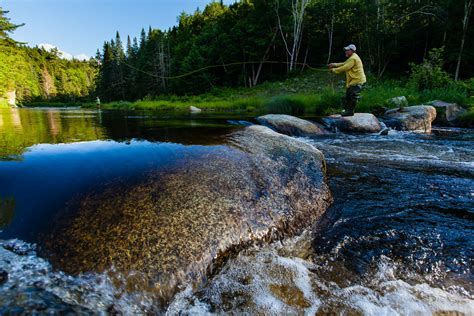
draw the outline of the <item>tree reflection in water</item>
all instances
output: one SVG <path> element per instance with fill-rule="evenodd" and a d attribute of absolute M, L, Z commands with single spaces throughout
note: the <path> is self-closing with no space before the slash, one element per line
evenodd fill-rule
<path fill-rule="evenodd" d="M 1 198 L 0 196 L 0 229 L 6 227 L 12 223 L 15 213 L 15 200 L 13 197 Z"/>

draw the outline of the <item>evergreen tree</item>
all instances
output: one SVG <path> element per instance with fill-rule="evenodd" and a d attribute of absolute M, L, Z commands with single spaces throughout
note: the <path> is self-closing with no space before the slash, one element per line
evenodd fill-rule
<path fill-rule="evenodd" d="M 307 64 L 319 68 L 330 61 L 344 59 L 341 48 L 351 42 L 356 43 L 368 72 L 380 77 L 388 75 L 403 75 L 409 72 L 409 62 L 420 62 L 432 48 L 445 46 L 446 68 L 454 75 L 459 59 L 464 65 L 474 58 L 473 28 L 464 27 L 472 24 L 473 15 L 466 14 L 466 6 L 461 6 L 450 0 L 423 0 L 408 2 L 403 0 L 353 1 L 317 0 L 307 1 L 303 17 L 295 18 L 294 4 L 302 1 L 278 0 L 279 7 L 276 15 L 275 0 L 242 0 L 226 6 L 222 1 L 209 3 L 202 11 L 198 10 L 191 14 L 182 13 L 178 19 L 178 25 L 166 31 L 149 28 L 147 32 L 142 28 L 139 38 L 127 39 L 126 52 L 122 53 L 117 36 L 110 44 L 114 51 L 113 71 L 109 83 L 116 88 L 112 98 L 134 100 L 166 94 L 195 94 L 204 92 L 216 86 L 254 86 L 265 80 L 272 80 L 287 76 L 287 63 L 293 55 L 293 69 L 303 70 Z M 473 68 L 460 67 L 460 76 L 468 77 L 474 75 Z M 298 27 L 298 42 L 293 51 L 295 21 Z M 464 48 L 460 58 L 460 42 L 464 38 Z M 101 72 L 107 72 L 109 65 L 103 63 Z M 179 77 L 171 80 L 167 77 Z"/>
<path fill-rule="evenodd" d="M 10 36 L 16 29 L 24 25 L 25 24 L 18 24 L 18 25 L 11 23 L 9 18 L 6 17 L 6 14 L 10 11 L 4 11 L 0 6 L 0 44 L 5 43 L 17 43 L 11 39 Z"/>

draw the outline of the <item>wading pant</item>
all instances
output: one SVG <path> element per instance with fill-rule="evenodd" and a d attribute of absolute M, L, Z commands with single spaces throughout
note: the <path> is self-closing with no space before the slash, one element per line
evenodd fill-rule
<path fill-rule="evenodd" d="M 346 95 L 343 98 L 343 105 L 345 110 L 350 112 L 354 112 L 355 109 L 360 98 L 360 93 L 362 89 L 362 85 L 355 85 L 348 87 L 346 91 Z"/>

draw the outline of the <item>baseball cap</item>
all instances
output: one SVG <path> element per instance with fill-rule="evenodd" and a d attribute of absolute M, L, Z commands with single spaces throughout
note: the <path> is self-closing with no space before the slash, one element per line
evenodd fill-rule
<path fill-rule="evenodd" d="M 346 47 L 344 47 L 344 49 L 345 51 L 349 50 L 356 51 L 357 49 L 355 45 L 353 44 L 351 44 Z"/>

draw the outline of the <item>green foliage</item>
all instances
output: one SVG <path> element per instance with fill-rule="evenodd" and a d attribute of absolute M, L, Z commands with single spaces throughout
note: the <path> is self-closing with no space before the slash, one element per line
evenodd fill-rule
<path fill-rule="evenodd" d="M 315 106 L 314 107 L 314 114 L 324 116 L 322 115 L 327 115 L 332 114 L 341 109 L 341 98 L 343 93 L 342 89 L 337 90 L 330 88 L 324 88 L 317 94 L 317 98 L 311 103 L 311 107 Z"/>
<path fill-rule="evenodd" d="M 10 11 L 4 11 L 0 6 L 0 42 L 5 42 L 9 44 L 13 44 L 16 42 L 10 38 L 9 35 L 20 26 L 24 26 L 22 25 L 24 24 L 16 25 L 10 22 L 10 19 L 6 17 L 6 14 Z"/>
<path fill-rule="evenodd" d="M 266 105 L 266 112 L 273 114 L 289 114 L 297 116 L 303 115 L 305 110 L 304 102 L 300 99 L 292 96 L 285 95 L 283 96 L 278 96 L 271 99 Z"/>
<path fill-rule="evenodd" d="M 443 87 L 450 81 L 443 68 L 453 72 L 459 50 L 460 27 L 457 23 L 463 16 L 463 9 L 451 1 L 387 1 L 334 1 L 311 1 L 306 11 L 297 70 L 290 74 L 287 65 L 287 49 L 279 30 L 280 22 L 287 41 L 292 38 L 293 19 L 291 1 L 279 1 L 279 20 L 276 15 L 275 1 L 244 0 L 226 6 L 221 2 L 211 2 L 202 11 L 198 10 L 191 14 L 182 13 L 179 17 L 177 26 L 167 30 L 142 30 L 139 38 L 128 39 L 125 52 L 121 46 L 119 36 L 106 43 L 99 57 L 102 61 L 98 93 L 104 101 L 156 99 L 162 96 L 176 95 L 183 96 L 223 91 L 222 88 L 253 87 L 257 84 L 291 78 L 299 78 L 302 63 L 318 68 L 330 61 L 342 61 L 344 57 L 340 48 L 352 41 L 361 48 L 359 52 L 367 71 L 378 80 L 385 75 L 400 77 L 408 72 L 410 63 L 423 63 L 412 66 L 411 83 L 420 91 Z M 474 70 L 469 65 L 469 52 L 474 51 L 474 41 L 467 40 L 462 70 L 465 77 L 474 75 Z M 426 57 L 426 50 L 444 45 L 445 57 L 442 61 L 443 50 L 434 50 Z M 298 88 L 287 91 L 274 91 L 273 95 L 302 92 Z M 336 107 L 336 97 L 329 92 L 331 107 Z M 472 30 L 468 30 L 467 39 L 472 38 Z M 382 108 L 384 99 L 376 102 Z"/>
<path fill-rule="evenodd" d="M 378 114 L 384 112 L 386 108 L 391 107 L 391 105 L 387 104 L 387 100 L 395 97 L 402 96 L 407 97 L 409 104 L 413 99 L 414 94 L 418 95 L 417 91 L 406 87 L 401 83 L 397 81 L 390 80 L 386 80 L 381 82 L 380 81 L 375 84 L 369 84 L 365 86 L 362 92 L 362 96 L 356 110 L 359 112 L 372 112 Z M 370 82 L 374 82 L 371 79 Z"/>
<path fill-rule="evenodd" d="M 22 104 L 41 100 L 71 102 L 85 100 L 92 93 L 95 88 L 96 64 L 92 61 L 65 60 L 60 58 L 53 52 L 48 52 L 42 49 L 13 45 L 0 45 L 0 85 L 0 97 L 4 97 L 8 91 L 16 90 L 17 102 Z"/>
<path fill-rule="evenodd" d="M 0 109 L 4 108 L 8 108 L 9 106 L 7 100 L 5 99 L 0 98 Z"/>
<path fill-rule="evenodd" d="M 422 64 L 415 64 L 411 63 L 411 72 L 409 82 L 413 86 L 420 91 L 429 90 L 446 87 L 451 81 L 449 74 L 443 70 L 444 60 L 443 61 L 444 48 L 434 48 L 428 53 L 428 58 L 423 60 Z"/>
<path fill-rule="evenodd" d="M 424 103 L 435 100 L 442 100 L 448 102 L 456 103 L 462 106 L 469 106 L 470 102 L 471 102 L 468 95 L 467 90 L 460 86 L 453 83 L 448 86 L 443 88 L 437 88 L 430 90 L 425 90 L 420 92 L 416 101 L 419 104 Z"/>
<path fill-rule="evenodd" d="M 326 73 L 307 71 L 301 75 L 277 82 L 267 82 L 254 88 L 215 88 L 207 93 L 189 96 L 163 96 L 135 102 L 115 102 L 103 104 L 102 108 L 119 109 L 139 109 L 173 111 L 188 111 L 189 106 L 195 106 L 205 110 L 214 111 L 242 111 L 259 113 L 282 113 L 303 116 L 323 116 L 333 114 L 342 110 L 341 98 L 344 96 L 345 90 L 342 86 L 338 88 L 332 88 L 327 85 L 328 78 Z M 387 104 L 387 100 L 399 96 L 406 96 L 410 105 L 426 103 L 437 99 L 457 103 L 466 107 L 474 100 L 469 98 L 469 88 L 473 80 L 452 82 L 447 88 L 419 91 L 403 81 L 389 80 L 377 80 L 369 77 L 369 84 L 362 90 L 362 96 L 357 108 L 357 112 L 371 112 L 375 114 L 383 114 L 391 105 Z M 92 108 L 96 104 L 90 104 Z"/>
<path fill-rule="evenodd" d="M 65 60 L 60 58 L 57 51 L 49 52 L 39 48 L 30 48 L 19 44 L 9 39 L 8 34 L 21 25 L 5 26 L 8 20 L 5 16 L 6 11 L 0 10 L 0 99 L 5 97 L 6 93 L 10 91 L 16 91 L 17 103 L 27 103 L 38 100 L 59 101 L 70 101 L 83 100 L 89 96 L 95 88 L 95 79 L 97 71 L 97 63 L 92 61 Z"/>

